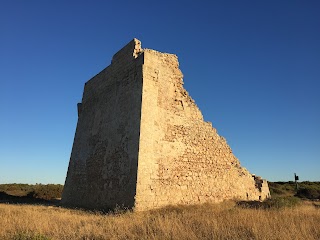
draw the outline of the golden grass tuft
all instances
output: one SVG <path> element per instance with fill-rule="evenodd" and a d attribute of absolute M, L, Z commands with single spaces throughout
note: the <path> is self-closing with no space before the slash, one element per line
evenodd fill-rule
<path fill-rule="evenodd" d="M 273 209 L 258 209 L 242 208 L 231 202 L 213 205 L 207 204 L 196 206 L 179 206 L 143 212 L 130 212 L 111 214 L 73 210 L 57 207 L 26 205 L 16 205 L 0 204 L 0 239 L 10 239 L 23 240 L 32 239 L 36 240 L 59 239 L 152 239 L 266 239 L 320 239 L 320 209 L 311 204 L 303 204 L 295 208 Z"/>

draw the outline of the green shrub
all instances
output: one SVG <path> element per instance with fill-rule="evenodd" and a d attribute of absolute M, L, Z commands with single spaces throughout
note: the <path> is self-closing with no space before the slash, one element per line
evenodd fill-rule
<path fill-rule="evenodd" d="M 301 198 L 316 199 L 320 199 L 320 190 L 313 188 L 300 188 L 297 193 L 297 196 Z"/>
<path fill-rule="evenodd" d="M 299 189 L 297 193 L 296 187 L 296 183 L 292 181 L 288 181 L 290 182 L 268 182 L 271 195 L 276 197 L 295 196 L 302 198 L 315 199 L 319 198 L 320 194 L 320 182 L 309 182 L 311 181 L 298 182 Z"/>
<path fill-rule="evenodd" d="M 297 206 L 301 204 L 301 200 L 299 198 L 291 196 L 287 197 L 278 197 L 266 200 L 264 203 L 265 207 L 268 208 L 274 208 L 276 209 L 289 207 L 293 207 Z"/>
<path fill-rule="evenodd" d="M 61 198 L 62 193 L 63 189 L 63 185 L 57 184 L 49 184 L 45 185 L 41 184 L 32 185 L 26 184 L 0 184 L 0 192 L 4 192 L 10 195 L 14 195 L 18 192 L 20 197 L 21 196 L 26 196 L 34 198 L 38 198 L 42 199 L 49 200 L 57 198 Z"/>
<path fill-rule="evenodd" d="M 52 184 L 44 185 L 40 184 L 35 186 L 33 191 L 30 193 L 28 194 L 32 194 L 32 197 L 37 198 L 46 199 L 44 200 L 49 200 L 57 198 L 61 198 L 62 193 L 63 189 L 63 186 L 59 184 Z"/>
<path fill-rule="evenodd" d="M 278 195 L 284 195 L 285 193 L 285 191 L 278 188 L 270 187 L 269 186 L 271 196 Z"/>
<path fill-rule="evenodd" d="M 258 209 L 277 209 L 286 208 L 291 207 L 289 208 L 295 207 L 301 204 L 301 199 L 292 196 L 288 196 L 286 197 L 277 197 L 270 199 L 268 199 L 262 202 L 258 201 L 241 201 L 237 202 L 237 206 L 241 208 Z"/>
<path fill-rule="evenodd" d="M 30 192 L 32 189 L 32 185 L 15 183 L 13 184 L 0 184 L 0 191 L 6 192 L 11 191 L 19 191 Z"/>

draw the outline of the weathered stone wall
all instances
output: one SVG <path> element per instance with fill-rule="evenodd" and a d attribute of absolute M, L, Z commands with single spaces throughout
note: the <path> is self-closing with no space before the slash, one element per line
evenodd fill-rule
<path fill-rule="evenodd" d="M 217 134 L 211 123 L 204 122 L 200 111 L 192 99 L 183 87 L 182 73 L 179 69 L 178 59 L 175 55 L 162 53 L 151 50 L 144 50 L 143 83 L 141 127 L 140 146 L 138 168 L 138 180 L 136 202 L 136 210 L 163 206 L 169 204 L 192 204 L 208 202 L 216 202 L 228 199 L 258 200 L 267 197 L 255 185 L 255 180 L 247 170 L 241 167 L 239 161 L 233 154 L 225 139 Z"/>
<path fill-rule="evenodd" d="M 134 207 L 134 198 L 136 191 L 137 166 L 139 146 L 141 103 L 142 85 L 142 59 L 138 56 L 141 51 L 140 42 L 135 39 L 114 55 L 111 65 L 87 82 L 85 86 L 82 103 L 78 105 L 78 122 L 65 187 L 62 198 L 63 205 L 102 209 L 112 208 L 116 206 Z"/>
<path fill-rule="evenodd" d="M 79 118 L 62 201 L 69 205 L 93 208 L 111 208 L 117 205 L 131 207 L 142 210 L 173 204 L 191 204 L 222 201 L 226 199 L 261 200 L 269 196 L 267 182 L 257 182 L 246 169 L 242 168 L 223 137 L 219 136 L 216 131 L 209 122 L 204 122 L 201 112 L 183 87 L 182 75 L 176 55 L 163 53 L 147 49 L 142 50 L 140 42 L 135 39 L 113 56 L 112 64 L 88 82 L 85 87 L 82 103 L 78 105 Z"/>

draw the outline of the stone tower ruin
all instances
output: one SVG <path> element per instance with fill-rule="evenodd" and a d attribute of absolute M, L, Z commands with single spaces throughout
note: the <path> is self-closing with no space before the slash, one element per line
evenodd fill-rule
<path fill-rule="evenodd" d="M 134 39 L 113 56 L 111 64 L 85 84 L 82 102 L 78 104 L 78 121 L 66 180 L 62 198 L 63 205 L 96 209 L 108 209 L 120 206 L 142 210 L 177 204 L 195 204 L 209 202 L 219 202 L 227 199 L 262 200 L 270 196 L 267 181 L 252 175 L 242 167 L 223 137 L 219 136 L 210 123 L 203 120 L 203 116 L 195 103 L 183 86 L 183 78 L 176 55 L 141 48 L 141 41 Z"/>

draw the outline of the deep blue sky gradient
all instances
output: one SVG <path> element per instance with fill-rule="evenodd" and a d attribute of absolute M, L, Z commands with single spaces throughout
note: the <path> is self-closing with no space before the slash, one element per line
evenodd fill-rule
<path fill-rule="evenodd" d="M 4 0 L 0 7 L 0 183 L 20 182 L 25 183 L 64 183 L 73 141 L 77 120 L 76 104 L 81 101 L 84 83 L 108 65 L 114 53 L 135 37 L 142 41 L 142 47 L 178 55 L 186 88 L 201 110 L 206 121 L 212 122 L 218 133 L 226 138 L 234 153 L 248 170 L 272 181 L 292 180 L 295 171 L 301 180 L 320 181 L 320 5 L 320 1 L 272 1 L 60 1 L 26 1 Z"/>

